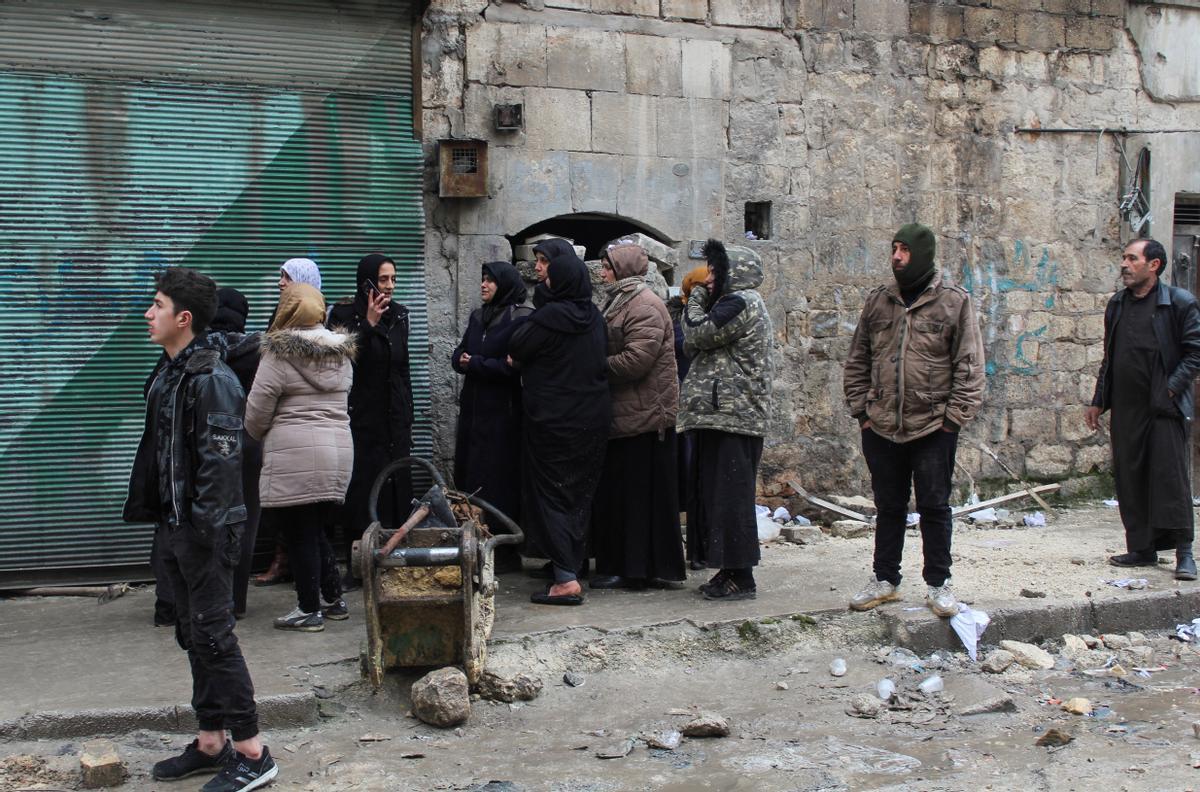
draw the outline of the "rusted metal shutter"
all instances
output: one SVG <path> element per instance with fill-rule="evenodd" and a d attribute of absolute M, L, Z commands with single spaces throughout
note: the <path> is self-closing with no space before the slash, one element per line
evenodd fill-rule
<path fill-rule="evenodd" d="M 112 579 L 147 562 L 151 528 L 123 525 L 120 518 L 130 464 L 144 422 L 143 383 L 160 350 L 148 343 L 143 313 L 153 293 L 152 273 L 170 264 L 195 267 L 244 292 L 252 303 L 249 329 L 263 329 L 277 298 L 278 267 L 289 257 L 306 256 L 319 262 L 329 302 L 353 293 L 356 261 L 367 252 L 389 252 L 400 265 L 397 299 L 412 311 L 413 383 L 417 392 L 416 452 L 431 452 L 426 297 L 423 282 L 422 154 L 413 134 L 411 43 L 414 18 L 411 3 L 259 0 L 255 3 L 124 1 L 81 5 L 60 0 L 6 0 L 0 8 L 0 405 L 0 588 L 61 579 Z"/>

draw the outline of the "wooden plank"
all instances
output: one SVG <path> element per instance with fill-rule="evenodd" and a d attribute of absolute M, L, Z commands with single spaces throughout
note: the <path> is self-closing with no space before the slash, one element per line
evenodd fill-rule
<path fill-rule="evenodd" d="M 867 516 L 815 496 L 810 495 L 799 483 L 794 480 L 788 480 L 786 483 L 799 495 L 809 502 L 820 507 L 846 517 L 863 522 L 868 523 L 873 522 Z"/>
<path fill-rule="evenodd" d="M 972 513 L 1003 503 L 1025 497 L 1029 497 L 1036 493 L 1053 492 L 1061 488 L 1060 484 L 1054 483 L 1023 490 L 983 501 L 977 504 L 959 507 L 952 509 L 952 516 L 956 517 L 965 514 Z"/>

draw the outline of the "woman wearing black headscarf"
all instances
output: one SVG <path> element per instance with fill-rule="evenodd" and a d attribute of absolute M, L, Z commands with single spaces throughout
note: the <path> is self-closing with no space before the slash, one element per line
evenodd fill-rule
<path fill-rule="evenodd" d="M 521 372 L 523 387 L 523 519 L 528 555 L 541 555 L 551 560 L 554 579 L 547 591 L 533 594 L 531 600 L 538 604 L 579 605 L 583 600 L 578 574 L 586 561 L 585 539 L 591 503 L 603 463 L 611 412 L 606 370 L 606 322 L 591 301 L 590 274 L 566 240 L 550 239 L 534 248 L 549 260 L 548 273 L 549 300 L 515 331 L 509 346 L 510 357 Z"/>
<path fill-rule="evenodd" d="M 340 328 L 358 335 L 358 354 L 353 366 L 353 384 L 349 394 L 349 414 L 354 447 L 354 467 L 344 506 L 342 518 L 347 554 L 351 543 L 361 537 L 368 524 L 368 500 L 371 487 L 379 471 L 392 461 L 410 455 L 414 412 L 408 344 L 409 324 L 408 309 L 392 300 L 396 284 L 396 265 L 392 259 L 380 254 L 369 254 L 359 261 L 356 276 L 357 289 L 353 301 L 333 307 L 327 323 L 330 328 Z M 379 518 L 386 525 L 397 525 L 409 514 L 412 497 L 411 479 L 407 472 L 401 470 L 381 490 L 378 505 Z M 347 575 L 347 585 L 356 583 Z"/>
<path fill-rule="evenodd" d="M 454 480 L 461 491 L 474 492 L 520 524 L 520 459 L 522 411 L 519 373 L 506 362 L 509 341 L 514 331 L 528 318 L 532 309 L 525 305 L 526 287 L 517 269 L 508 262 L 496 261 L 483 264 L 481 287 L 482 306 L 471 313 L 466 331 L 451 359 L 454 370 L 465 376 L 459 400 L 460 409 L 457 429 Z"/>

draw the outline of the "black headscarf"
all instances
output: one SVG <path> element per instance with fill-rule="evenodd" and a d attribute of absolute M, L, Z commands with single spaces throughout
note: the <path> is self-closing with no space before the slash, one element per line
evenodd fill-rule
<path fill-rule="evenodd" d="M 586 265 L 575 253 L 573 247 L 563 239 L 550 239 L 536 245 L 533 251 L 542 253 L 548 259 L 549 301 L 533 313 L 532 320 L 541 325 L 555 331 L 574 334 L 586 333 L 599 316 L 599 312 L 591 300 L 592 291 L 590 274 Z"/>
<path fill-rule="evenodd" d="M 727 251 L 723 243 L 717 239 L 709 238 L 702 249 L 702 255 L 713 272 L 714 286 L 710 300 L 708 304 L 710 308 L 728 291 L 729 281 L 730 263 Z"/>
<path fill-rule="evenodd" d="M 367 296 L 367 290 L 364 285 L 369 278 L 378 290 L 378 281 L 379 271 L 383 263 L 389 263 L 396 267 L 395 261 L 391 258 L 379 253 L 365 255 L 358 263 L 356 274 L 356 292 L 354 300 L 361 315 L 366 316 Z"/>
<path fill-rule="evenodd" d="M 216 313 L 209 326 L 209 331 L 244 333 L 246 321 L 249 311 L 248 299 L 239 291 L 231 287 L 223 287 L 217 290 L 218 305 Z"/>
<path fill-rule="evenodd" d="M 489 327 L 494 318 L 510 305 L 522 305 L 527 297 L 526 287 L 518 271 L 511 263 L 503 261 L 492 261 L 482 265 L 482 274 L 488 275 L 496 283 L 497 289 L 491 301 L 482 305 L 482 318 L 484 327 Z"/>

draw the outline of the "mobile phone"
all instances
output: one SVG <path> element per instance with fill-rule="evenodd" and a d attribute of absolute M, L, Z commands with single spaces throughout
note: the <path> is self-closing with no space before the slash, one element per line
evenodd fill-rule
<path fill-rule="evenodd" d="M 364 283 L 367 289 L 368 296 L 371 296 L 373 294 L 382 294 L 376 285 L 373 280 L 369 279 L 365 279 Z"/>

